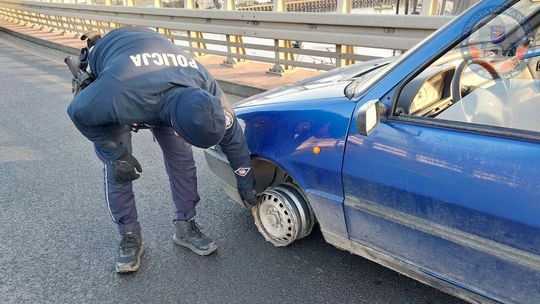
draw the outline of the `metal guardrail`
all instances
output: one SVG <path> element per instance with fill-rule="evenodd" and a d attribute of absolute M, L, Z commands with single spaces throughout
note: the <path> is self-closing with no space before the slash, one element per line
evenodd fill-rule
<path fill-rule="evenodd" d="M 324 70 L 328 70 L 355 61 L 362 61 L 373 58 L 354 51 L 353 46 L 397 50 L 406 50 L 449 21 L 448 17 L 388 15 L 373 14 L 369 15 L 358 15 L 330 13 L 296 13 L 202 10 L 167 8 L 132 7 L 101 5 L 71 4 L 15 0 L 0 0 L 0 17 L 15 22 L 53 31 L 61 31 L 66 34 L 78 35 L 92 30 L 105 32 L 124 25 L 135 25 L 155 28 L 174 42 L 185 47 L 191 52 L 201 54 L 213 54 L 227 57 L 226 63 L 233 64 L 239 61 L 249 60 L 274 63 L 274 72 L 279 72 L 288 67 L 301 67 Z M 312 58 L 326 58 L 331 62 L 311 62 L 305 60 L 305 56 Z M 303 48 L 295 47 L 293 42 L 303 41 Z M 321 44 L 329 47 L 321 49 Z M 265 52 L 272 55 L 263 56 Z"/>
<path fill-rule="evenodd" d="M 287 0 L 285 4 L 285 12 L 336 12 L 338 5 L 338 0 Z M 351 0 L 350 5 L 351 8 L 373 8 L 375 12 L 379 12 L 385 10 L 395 11 L 395 0 L 381 0 L 377 1 L 369 0 Z M 263 4 L 244 6 L 236 7 L 237 10 L 246 11 L 274 11 L 274 6 L 273 2 L 268 4 Z"/>

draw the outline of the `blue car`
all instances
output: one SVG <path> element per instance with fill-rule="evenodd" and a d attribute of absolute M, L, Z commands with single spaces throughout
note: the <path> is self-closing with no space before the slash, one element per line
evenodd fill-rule
<path fill-rule="evenodd" d="M 327 243 L 374 261 L 415 279 L 473 303 L 540 303 L 540 0 L 505 1 L 490 0 L 480 2 L 400 57 L 362 63 L 331 71 L 320 76 L 255 96 L 240 103 L 235 110 L 244 129 L 252 156 L 261 203 L 252 210 L 256 225 L 265 239 L 277 246 L 285 246 L 308 235 L 317 222 Z M 205 151 L 207 161 L 231 198 L 239 202 L 234 176 L 218 147 Z"/>

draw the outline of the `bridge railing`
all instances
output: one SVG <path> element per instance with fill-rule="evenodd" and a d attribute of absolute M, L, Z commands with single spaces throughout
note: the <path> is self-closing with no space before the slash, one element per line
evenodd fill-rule
<path fill-rule="evenodd" d="M 279 73 L 290 67 L 300 67 L 323 70 L 327 70 L 357 61 L 364 61 L 381 55 L 382 50 L 406 50 L 449 21 L 450 17 L 424 16 L 384 15 L 378 14 L 360 15 L 329 13 L 232 11 L 142 7 L 131 7 L 112 5 L 95 5 L 13 0 L 0 0 L 0 17 L 10 21 L 52 31 L 60 31 L 66 35 L 79 35 L 91 31 L 106 32 L 118 27 L 128 25 L 142 26 L 154 28 L 177 44 L 182 46 L 194 54 L 213 54 L 228 58 L 223 62 L 232 66 L 238 62 L 248 60 L 273 63 L 272 72 Z"/>

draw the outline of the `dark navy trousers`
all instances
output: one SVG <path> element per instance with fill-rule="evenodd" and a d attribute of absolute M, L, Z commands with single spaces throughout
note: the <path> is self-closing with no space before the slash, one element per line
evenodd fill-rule
<path fill-rule="evenodd" d="M 176 135 L 173 129 L 169 127 L 160 127 L 151 129 L 155 138 L 159 144 L 163 153 L 166 171 L 169 177 L 170 186 L 172 194 L 172 198 L 176 209 L 176 220 L 186 221 L 194 217 L 196 213 L 195 208 L 200 199 L 197 189 L 197 183 L 195 162 L 193 158 L 193 153 L 190 145 Z M 104 182 L 106 203 L 110 214 L 113 220 L 117 224 L 120 233 L 132 232 L 140 230 L 140 224 L 138 220 L 136 205 L 131 181 L 122 183 L 116 181 L 111 161 L 106 159 L 100 151 L 96 148 L 96 153 L 100 159 L 104 164 Z M 131 136 L 131 131 L 126 128 L 121 128 L 116 134 L 115 142 L 122 143 L 127 147 L 129 152 L 132 153 Z"/>

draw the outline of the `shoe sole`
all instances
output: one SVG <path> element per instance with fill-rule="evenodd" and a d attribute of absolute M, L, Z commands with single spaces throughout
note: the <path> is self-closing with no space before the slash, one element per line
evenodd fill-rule
<path fill-rule="evenodd" d="M 195 253 L 202 256 L 210 255 L 212 253 L 217 250 L 218 246 L 214 243 L 206 250 L 201 250 L 197 248 L 193 245 L 183 240 L 177 238 L 175 233 L 173 236 L 173 240 L 177 245 L 185 247 L 189 249 Z"/>
<path fill-rule="evenodd" d="M 135 272 L 139 269 L 141 262 L 141 257 L 144 251 L 144 246 L 143 246 L 137 257 L 137 260 L 135 264 L 133 265 L 126 264 L 122 264 L 116 263 L 115 268 L 117 273 L 128 273 Z"/>

